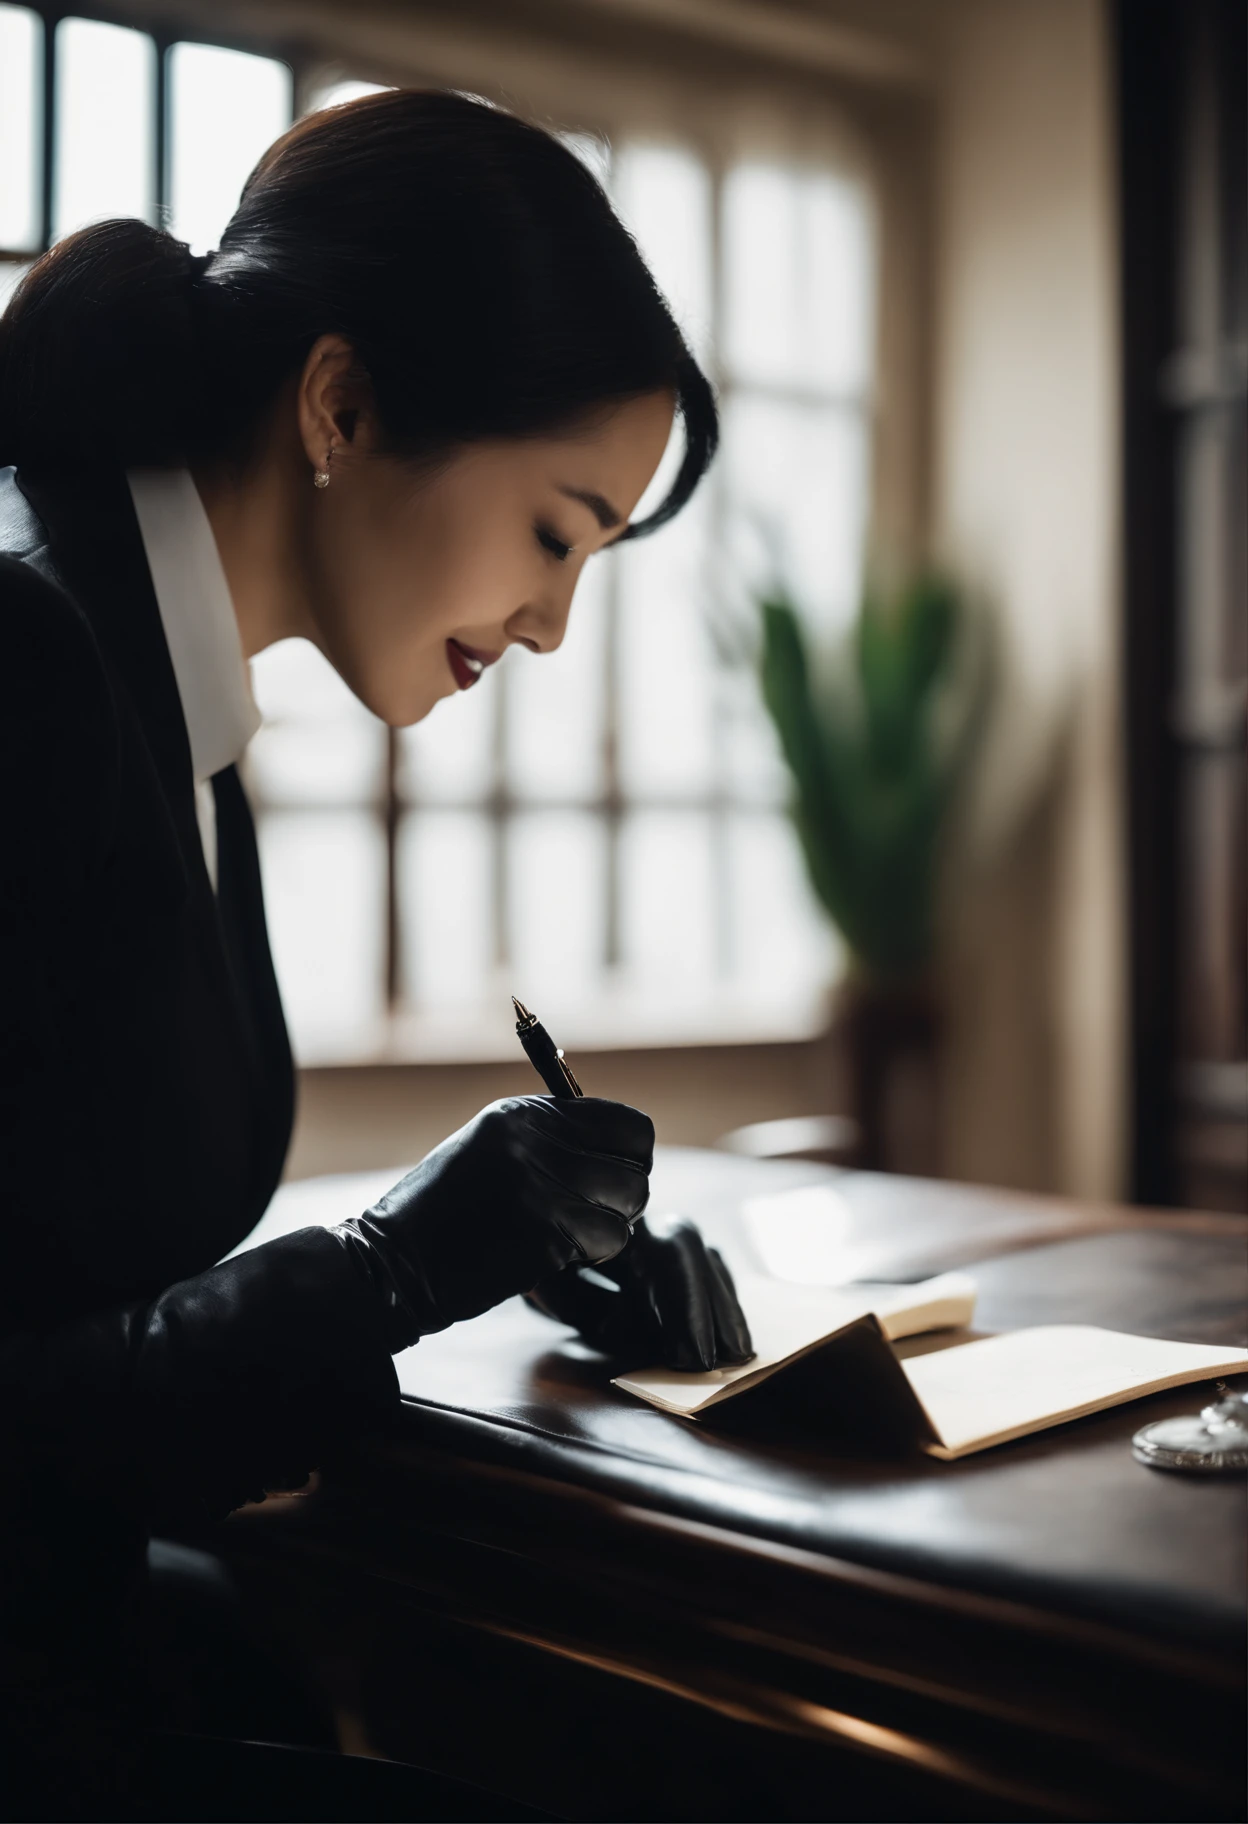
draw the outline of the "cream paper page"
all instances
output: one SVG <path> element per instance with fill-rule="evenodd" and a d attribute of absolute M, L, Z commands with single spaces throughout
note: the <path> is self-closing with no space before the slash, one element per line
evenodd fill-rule
<path fill-rule="evenodd" d="M 736 1280 L 738 1295 L 748 1320 L 756 1353 L 748 1363 L 703 1374 L 681 1373 L 661 1368 L 641 1370 L 616 1378 L 613 1385 L 686 1417 L 771 1374 L 775 1369 L 867 1312 L 875 1312 L 890 1339 L 968 1324 L 973 1316 L 976 1292 L 975 1281 L 963 1273 L 950 1273 L 916 1285 L 836 1288 L 795 1284 L 761 1276 L 738 1274 Z"/>
<path fill-rule="evenodd" d="M 931 1454 L 947 1459 L 1040 1430 L 1068 1419 L 1099 1411 L 1152 1391 L 1248 1370 L 1248 1352 L 1211 1346 L 1161 1340 L 1085 1326 L 1046 1326 L 993 1336 L 901 1363 L 942 1444 L 924 1446 Z"/>

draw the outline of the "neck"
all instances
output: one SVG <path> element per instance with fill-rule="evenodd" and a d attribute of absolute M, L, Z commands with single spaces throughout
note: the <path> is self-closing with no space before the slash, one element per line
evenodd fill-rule
<path fill-rule="evenodd" d="M 299 551 L 306 547 L 299 535 L 301 496 L 294 484 L 307 467 L 293 463 L 271 428 L 244 469 L 222 463 L 193 468 L 192 475 L 215 539 L 231 597 L 245 655 L 249 660 L 277 641 L 299 635 L 312 638 L 312 619 Z"/>

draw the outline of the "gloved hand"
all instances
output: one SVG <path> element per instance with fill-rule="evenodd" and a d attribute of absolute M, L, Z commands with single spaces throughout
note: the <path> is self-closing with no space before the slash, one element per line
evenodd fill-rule
<path fill-rule="evenodd" d="M 373 1281 L 387 1308 L 387 1341 L 392 1350 L 479 1313 L 570 1265 L 597 1265 L 611 1260 L 629 1241 L 630 1227 L 646 1205 L 654 1135 L 651 1119 L 629 1106 L 593 1098 L 561 1099 L 535 1095 L 495 1101 L 434 1150 L 364 1215 L 340 1225 L 335 1231 Z"/>
<path fill-rule="evenodd" d="M 743 1363 L 753 1355 L 752 1338 L 729 1271 L 718 1251 L 706 1246 L 697 1226 L 685 1219 L 671 1218 L 652 1229 L 643 1217 L 634 1224 L 631 1242 L 608 1263 L 590 1267 L 574 1265 L 540 1282 L 527 1301 L 546 1314 L 577 1328 L 587 1341 L 609 1355 L 625 1358 L 635 1367 L 658 1365 L 694 1372 Z"/>

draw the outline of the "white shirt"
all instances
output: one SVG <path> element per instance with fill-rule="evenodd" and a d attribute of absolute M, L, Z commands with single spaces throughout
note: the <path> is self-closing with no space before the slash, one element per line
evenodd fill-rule
<path fill-rule="evenodd" d="M 212 775 L 238 761 L 261 724 L 230 594 L 210 523 L 189 472 L 185 470 L 133 470 L 127 476 L 185 719 L 195 786 L 196 809 L 207 870 L 215 890 L 217 882 L 217 837 Z"/>

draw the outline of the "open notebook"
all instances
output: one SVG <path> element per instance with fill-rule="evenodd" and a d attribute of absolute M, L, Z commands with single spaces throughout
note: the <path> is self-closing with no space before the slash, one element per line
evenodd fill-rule
<path fill-rule="evenodd" d="M 1154 1339 L 1086 1326 L 1048 1326 L 957 1342 L 902 1361 L 890 1342 L 929 1331 L 966 1326 L 974 1313 L 975 1283 L 963 1274 L 950 1274 L 913 1286 L 819 1288 L 742 1275 L 737 1286 L 758 1352 L 745 1366 L 696 1375 L 653 1369 L 618 1377 L 614 1385 L 672 1413 L 694 1420 L 715 1411 L 722 1423 L 766 1425 L 771 1419 L 800 1420 L 805 1431 L 899 1448 L 915 1444 L 942 1460 L 957 1458 L 1163 1389 L 1248 1371 L 1248 1351 Z"/>

